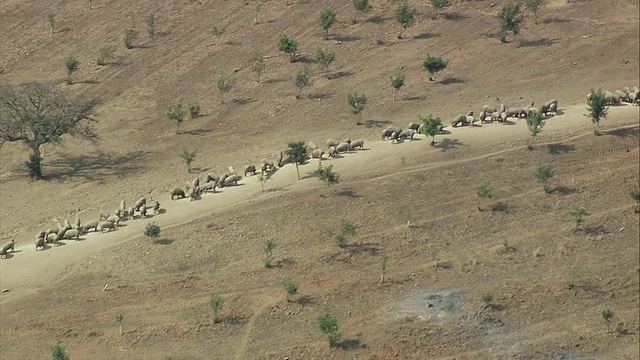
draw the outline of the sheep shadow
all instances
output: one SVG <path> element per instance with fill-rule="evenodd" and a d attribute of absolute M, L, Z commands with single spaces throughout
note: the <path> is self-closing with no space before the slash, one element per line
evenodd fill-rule
<path fill-rule="evenodd" d="M 638 132 L 640 128 L 634 127 L 630 128 L 622 128 L 611 130 L 604 132 L 603 133 L 607 135 L 612 135 L 618 137 L 632 137 L 637 138 L 639 134 Z"/>
<path fill-rule="evenodd" d="M 349 350 L 366 349 L 367 345 L 363 343 L 358 339 L 345 339 L 336 346 L 344 350 Z"/>
<path fill-rule="evenodd" d="M 348 188 L 349 189 L 335 190 L 334 190 L 333 194 L 336 196 L 342 196 L 352 198 L 359 198 L 364 196 L 360 195 L 359 195 L 355 193 L 352 189 Z"/>
<path fill-rule="evenodd" d="M 558 42 L 560 40 L 557 38 L 541 38 L 543 39 L 533 40 L 519 40 L 518 47 L 517 45 L 518 48 L 527 47 L 550 46 Z"/>
<path fill-rule="evenodd" d="M 466 80 L 461 78 L 455 77 L 448 77 L 439 81 L 439 83 L 443 85 L 456 84 L 462 84 L 466 83 Z"/>
<path fill-rule="evenodd" d="M 192 129 L 194 130 L 185 131 L 181 131 L 181 135 L 182 134 L 193 136 L 203 136 L 208 133 L 212 131 L 212 129 Z"/>
<path fill-rule="evenodd" d="M 444 16 L 445 19 L 451 21 L 459 21 L 463 20 L 468 19 L 468 16 L 456 12 L 453 12 L 449 13 L 445 13 Z"/>
<path fill-rule="evenodd" d="M 438 37 L 442 36 L 438 33 L 432 33 L 426 32 L 424 33 L 423 33 L 413 36 L 413 39 L 421 40 L 424 39 L 429 39 Z"/>
<path fill-rule="evenodd" d="M 257 100 L 253 98 L 237 98 L 232 100 L 232 103 L 236 105 L 245 105 L 251 103 L 258 101 Z"/>
<path fill-rule="evenodd" d="M 328 99 L 334 96 L 335 94 L 336 93 L 324 92 L 318 92 L 320 93 L 316 93 L 308 95 L 308 98 L 314 100 L 323 100 Z"/>
<path fill-rule="evenodd" d="M 287 81 L 286 80 L 281 78 L 279 79 L 266 79 L 261 81 L 262 83 L 269 84 L 283 82 Z"/>
<path fill-rule="evenodd" d="M 104 184 L 107 178 L 115 176 L 119 180 L 131 175 L 141 173 L 143 170 L 142 164 L 146 155 L 145 151 L 138 151 L 122 155 L 98 151 L 92 154 L 86 154 L 75 156 L 69 156 L 66 154 L 61 154 L 59 159 L 53 161 L 48 165 L 55 169 L 47 173 L 45 177 L 46 180 L 54 180 L 62 183 L 66 181 L 70 178 L 81 178 L 87 181 L 95 182 L 99 184 Z"/>
<path fill-rule="evenodd" d="M 337 41 L 342 42 L 351 42 L 359 40 L 363 39 L 362 38 L 357 36 L 338 36 L 334 39 Z"/>
<path fill-rule="evenodd" d="M 313 64 L 317 63 L 316 60 L 311 57 L 301 55 L 296 57 L 296 62 L 307 64 Z"/>
<path fill-rule="evenodd" d="M 561 144 L 548 144 L 547 147 L 548 152 L 553 155 L 557 155 L 570 153 L 576 151 L 576 149 L 574 145 Z"/>
<path fill-rule="evenodd" d="M 174 241 L 175 240 L 169 239 L 160 239 L 153 242 L 154 245 L 171 245 Z"/>
<path fill-rule="evenodd" d="M 350 71 L 337 71 L 339 72 L 330 73 L 326 74 L 326 78 L 329 80 L 341 78 L 345 77 L 352 76 L 354 73 Z"/>
<path fill-rule="evenodd" d="M 318 302 L 311 297 L 311 296 L 306 295 L 298 298 L 296 301 L 299 305 L 304 306 L 309 306 L 311 307 L 316 305 L 317 303 Z"/>
<path fill-rule="evenodd" d="M 464 146 L 464 144 L 457 139 L 454 139 L 447 138 L 443 139 L 438 143 L 436 143 L 436 147 L 440 148 L 441 151 L 444 152 L 458 148 L 462 146 Z"/>
<path fill-rule="evenodd" d="M 363 125 L 367 128 L 381 128 L 386 125 L 393 123 L 389 120 L 381 120 L 369 119 L 362 123 L 357 124 L 359 125 Z"/>

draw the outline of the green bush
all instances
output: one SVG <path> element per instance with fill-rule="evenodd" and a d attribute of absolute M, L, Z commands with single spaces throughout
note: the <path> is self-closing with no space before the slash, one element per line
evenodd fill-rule
<path fill-rule="evenodd" d="M 448 62 L 444 60 L 440 57 L 435 57 L 428 55 L 426 59 L 422 62 L 422 68 L 424 71 L 428 71 L 430 75 L 429 80 L 434 82 L 434 75 L 443 70 L 448 66 Z"/>
<path fill-rule="evenodd" d="M 219 312 L 221 309 L 224 303 L 224 299 L 219 295 L 212 295 L 209 304 L 214 314 L 213 319 L 213 323 L 217 323 L 220 322 L 220 318 L 218 316 Z"/>
<path fill-rule="evenodd" d="M 290 58 L 290 62 L 296 62 L 296 52 L 298 48 L 298 42 L 294 39 L 289 37 L 284 33 L 280 33 L 278 37 L 277 47 L 279 51 L 289 54 Z"/>
<path fill-rule="evenodd" d="M 305 69 L 299 71 L 296 75 L 294 81 L 295 86 L 299 89 L 298 90 L 295 96 L 297 100 L 301 98 L 301 92 L 304 87 L 308 87 L 313 85 L 313 81 L 311 77 L 311 73 L 307 67 L 303 68 Z"/>
<path fill-rule="evenodd" d="M 329 309 L 326 309 L 324 313 L 317 317 L 317 321 L 320 331 L 324 334 L 328 336 L 329 343 L 330 347 L 338 347 L 340 340 L 340 335 L 338 331 L 338 325 L 336 317 L 330 313 Z"/>
<path fill-rule="evenodd" d="M 299 286 L 298 282 L 289 276 L 288 276 L 283 280 L 282 284 L 287 294 L 287 301 L 292 301 L 292 297 L 298 292 Z"/>
<path fill-rule="evenodd" d="M 144 234 L 144 235 L 152 239 L 153 242 L 155 243 L 160 236 L 161 232 L 161 230 L 157 223 L 153 222 L 148 224 L 147 225 L 145 229 Z"/>
<path fill-rule="evenodd" d="M 107 46 L 109 47 L 105 47 L 100 50 L 100 53 L 96 62 L 98 66 L 99 65 L 102 66 L 106 64 L 106 60 L 110 59 L 114 54 L 116 50 L 115 46 Z"/>
<path fill-rule="evenodd" d="M 124 42 L 127 49 L 131 49 L 135 46 L 133 46 L 133 41 L 138 38 L 139 34 L 134 25 L 132 25 L 132 26 L 126 29 L 125 28 L 125 33 Z"/>

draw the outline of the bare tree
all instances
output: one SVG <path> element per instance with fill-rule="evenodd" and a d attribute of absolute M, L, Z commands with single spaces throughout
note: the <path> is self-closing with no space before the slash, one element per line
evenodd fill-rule
<path fill-rule="evenodd" d="M 97 140 L 97 136 L 91 126 L 91 122 L 97 122 L 93 110 L 98 101 L 82 99 L 72 100 L 63 93 L 38 83 L 34 83 L 17 87 L 8 87 L 0 88 L 0 147 L 6 142 L 20 141 L 27 145 L 31 152 L 27 165 L 30 177 L 36 179 L 43 179 L 41 164 L 42 160 L 40 149 L 45 144 L 57 144 L 63 142 L 63 135 L 70 135 L 93 141 Z"/>

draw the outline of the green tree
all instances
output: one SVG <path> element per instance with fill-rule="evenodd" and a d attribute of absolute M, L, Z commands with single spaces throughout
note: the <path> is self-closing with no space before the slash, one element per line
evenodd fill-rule
<path fill-rule="evenodd" d="M 358 14 L 362 13 L 363 14 L 368 13 L 372 10 L 372 6 L 369 4 L 369 0 L 352 0 L 352 3 L 356 11 L 356 12 L 352 21 L 354 23 L 356 23 Z"/>
<path fill-rule="evenodd" d="M 123 326 L 124 315 L 122 313 L 118 313 L 116 316 L 116 321 L 118 322 L 119 326 L 119 335 L 122 336 L 122 332 Z"/>
<path fill-rule="evenodd" d="M 578 208 L 574 210 L 569 213 L 571 215 L 575 225 L 575 229 L 573 230 L 577 231 L 584 222 L 584 217 L 586 216 L 590 216 L 591 214 L 588 210 L 581 206 L 581 207 Z"/>
<path fill-rule="evenodd" d="M 135 27 L 135 25 L 132 25 L 132 26 L 126 29 L 125 28 L 125 33 L 124 42 L 127 49 L 131 49 L 135 46 L 133 46 L 133 41 L 138 38 L 139 33 L 138 32 Z"/>
<path fill-rule="evenodd" d="M 590 117 L 592 122 L 594 123 L 594 134 L 599 135 L 598 127 L 599 129 L 599 124 L 602 119 L 606 119 L 607 115 L 607 102 L 605 94 L 600 88 L 596 92 L 591 88 L 591 96 L 587 103 L 587 107 L 588 113 L 586 116 Z"/>
<path fill-rule="evenodd" d="M 335 52 L 334 52 L 327 50 L 326 51 L 321 48 L 317 48 L 317 49 L 314 55 L 314 60 L 321 65 L 321 69 L 328 71 L 329 69 L 329 65 L 333 62 L 335 61 Z"/>
<path fill-rule="evenodd" d="M 265 266 L 266 268 L 270 268 L 272 266 L 271 261 L 272 263 L 273 253 L 277 245 L 275 240 L 271 239 L 270 239 L 265 242 L 264 248 L 265 256 Z"/>
<path fill-rule="evenodd" d="M 367 103 L 367 96 L 363 94 L 359 95 L 356 91 L 356 93 L 349 93 L 347 96 L 347 104 L 349 105 L 351 113 L 355 116 L 359 116 L 361 119 L 361 115 L 365 108 Z"/>
<path fill-rule="evenodd" d="M 94 109 L 97 103 L 95 100 L 80 99 L 76 100 L 69 99 L 65 94 L 53 88 L 46 87 L 41 84 L 30 84 L 16 87 L 0 87 L 0 148 L 4 142 L 20 141 L 28 147 L 31 153 L 27 165 L 30 178 L 42 179 L 42 164 L 41 147 L 46 144 L 60 144 L 63 140 L 63 135 L 69 135 L 93 141 L 98 138 L 91 126 L 91 122 L 97 122 L 94 117 Z"/>
<path fill-rule="evenodd" d="M 289 54 L 290 58 L 290 62 L 296 62 L 296 52 L 298 48 L 298 42 L 294 39 L 289 37 L 284 33 L 280 33 L 278 37 L 278 41 L 277 46 L 278 50 L 287 54 Z"/>
<path fill-rule="evenodd" d="M 294 81 L 295 86 L 299 89 L 295 95 L 296 99 L 300 99 L 301 95 L 301 92 L 304 87 L 309 87 L 313 85 L 313 81 L 309 70 L 306 66 L 304 69 L 299 71 L 296 75 Z"/>
<path fill-rule="evenodd" d="M 552 192 L 548 185 L 548 181 L 554 176 L 554 171 L 551 165 L 538 165 L 535 171 L 535 177 L 537 181 L 543 184 L 543 188 L 546 193 Z"/>
<path fill-rule="evenodd" d="M 153 243 L 156 243 L 157 239 L 160 237 L 161 231 L 160 227 L 158 226 L 156 222 L 151 222 L 150 224 L 149 222 L 145 228 L 144 235 L 152 239 Z"/>
<path fill-rule="evenodd" d="M 216 84 L 217 87 L 220 93 L 220 95 L 221 103 L 224 104 L 225 100 L 223 95 L 227 93 L 231 90 L 235 84 L 235 79 L 232 79 L 228 78 L 221 74 L 218 78 Z"/>
<path fill-rule="evenodd" d="M 525 7 L 529 10 L 534 14 L 534 23 L 537 24 L 537 14 L 544 2 L 544 0 L 525 0 Z"/>
<path fill-rule="evenodd" d="M 402 39 L 403 31 L 413 26 L 415 22 L 416 13 L 417 13 L 415 9 L 410 6 L 406 1 L 402 1 L 396 10 L 395 14 L 395 18 L 397 22 L 398 22 L 400 26 L 400 30 L 398 35 L 398 39 Z"/>
<path fill-rule="evenodd" d="M 213 322 L 214 324 L 220 322 L 220 318 L 218 316 L 219 312 L 221 309 L 224 303 L 224 299 L 219 295 L 212 295 L 209 304 L 214 314 L 213 318 Z"/>
<path fill-rule="evenodd" d="M 504 4 L 500 11 L 496 16 L 499 22 L 501 34 L 500 43 L 506 43 L 506 37 L 508 32 L 512 32 L 515 36 L 519 33 L 520 29 L 520 25 L 524 22 L 524 18 L 521 12 L 521 4 L 520 2 Z"/>
<path fill-rule="evenodd" d="M 435 9 L 436 13 L 434 17 L 435 19 L 440 14 L 445 7 L 450 5 L 449 1 L 447 0 L 430 0 L 432 7 Z"/>
<path fill-rule="evenodd" d="M 190 174 L 192 170 L 191 167 L 192 162 L 195 161 L 196 156 L 197 154 L 197 150 L 189 151 L 187 149 L 183 149 L 183 152 L 181 153 L 181 157 L 184 161 Z"/>
<path fill-rule="evenodd" d="M 422 121 L 422 125 L 421 132 L 426 136 L 431 136 L 432 140 L 430 144 L 435 147 L 435 136 L 439 133 L 442 128 L 442 122 L 439 117 L 435 117 L 430 113 L 425 119 L 421 116 L 418 118 Z"/>
<path fill-rule="evenodd" d="M 50 33 L 50 35 L 53 35 L 55 30 L 55 22 L 56 14 L 54 13 L 49 13 L 47 16 L 47 20 L 49 25 Z"/>
<path fill-rule="evenodd" d="M 534 142 L 544 126 L 545 123 L 543 115 L 540 113 L 532 113 L 526 120 L 527 126 L 529 130 L 531 135 L 530 140 L 528 147 L 531 151 L 534 147 Z"/>
<path fill-rule="evenodd" d="M 184 122 L 184 118 L 186 114 L 185 110 L 183 108 L 183 100 L 181 97 L 176 104 L 169 106 L 168 111 L 167 109 L 166 115 L 169 120 L 173 121 L 177 124 L 176 133 L 178 133 L 180 129 L 180 125 Z"/>
<path fill-rule="evenodd" d="M 73 82 L 72 78 L 72 74 L 77 70 L 78 70 L 80 63 L 78 60 L 73 57 L 70 57 L 66 59 L 65 64 L 67 71 L 67 77 L 66 81 L 68 85 L 71 85 Z"/>
<path fill-rule="evenodd" d="M 288 144 L 288 147 L 285 152 L 288 162 L 295 164 L 296 167 L 297 177 L 300 181 L 300 177 L 298 165 L 306 162 L 308 158 L 307 149 L 303 140 L 298 142 L 292 142 Z"/>
<path fill-rule="evenodd" d="M 380 282 L 383 283 L 384 281 L 385 274 L 387 267 L 388 260 L 388 256 L 383 256 L 383 258 L 381 268 L 381 278 Z"/>
<path fill-rule="evenodd" d="M 434 82 L 434 75 L 443 70 L 448 66 L 448 62 L 444 60 L 440 57 L 433 57 L 429 55 L 423 62 L 421 67 L 423 71 L 428 71 L 430 75 L 429 80 Z"/>
<path fill-rule="evenodd" d="M 116 50 L 115 46 L 107 46 L 109 47 L 105 47 L 100 50 L 100 53 L 96 62 L 98 66 L 99 65 L 102 66 L 106 64 L 106 60 L 110 59 L 114 54 Z"/>
<path fill-rule="evenodd" d="M 59 345 L 55 345 L 52 350 L 52 352 L 53 360 L 70 360 L 70 358 L 68 354 L 66 354 L 64 347 L 63 347 Z"/>
<path fill-rule="evenodd" d="M 319 166 L 317 170 L 314 171 L 314 175 L 318 176 L 320 180 L 324 182 L 327 187 L 339 183 L 340 177 L 337 173 L 333 172 L 333 165 L 329 165 L 331 166 L 325 167 Z"/>
<path fill-rule="evenodd" d="M 329 36 L 329 31 L 330 29 L 336 21 L 336 11 L 329 7 L 325 7 L 320 13 L 318 18 L 318 22 L 321 28 L 325 33 L 325 40 L 328 40 Z"/>
<path fill-rule="evenodd" d="M 257 82 L 259 83 L 260 81 L 261 73 L 265 70 L 266 66 L 264 56 L 260 55 L 255 58 L 253 64 L 252 62 L 251 69 L 252 71 L 257 74 Z"/>
<path fill-rule="evenodd" d="M 287 301 L 291 303 L 293 296 L 297 294 L 299 287 L 299 286 L 298 282 L 289 276 L 286 276 L 283 281 L 282 284 L 287 294 Z"/>
<path fill-rule="evenodd" d="M 156 28 L 157 24 L 156 20 L 155 13 L 152 13 L 145 18 L 145 22 L 147 26 L 147 31 L 151 38 L 154 38 L 156 33 Z"/>
<path fill-rule="evenodd" d="M 328 337 L 330 347 L 338 347 L 340 340 L 340 335 L 338 331 L 338 325 L 336 317 L 331 314 L 329 309 L 326 309 L 324 313 L 320 315 L 317 319 L 317 321 L 320 331 Z"/>
<path fill-rule="evenodd" d="M 405 85 L 405 75 L 401 73 L 399 73 L 392 77 L 391 78 L 392 96 L 392 100 L 394 101 L 396 100 L 396 96 L 399 89 Z"/>

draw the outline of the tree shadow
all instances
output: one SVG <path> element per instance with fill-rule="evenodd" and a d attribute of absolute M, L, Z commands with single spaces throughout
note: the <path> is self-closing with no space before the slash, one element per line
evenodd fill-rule
<path fill-rule="evenodd" d="M 466 83 L 466 80 L 461 78 L 455 77 L 448 77 L 439 81 L 439 83 L 443 85 L 456 84 L 461 84 Z"/>
<path fill-rule="evenodd" d="M 349 251 L 352 255 L 367 253 L 371 254 L 373 256 L 377 256 L 379 248 L 375 244 L 371 243 L 352 243 L 348 245 Z"/>
<path fill-rule="evenodd" d="M 315 306 L 317 303 L 318 302 L 311 297 L 311 296 L 306 295 L 298 298 L 296 301 L 299 305 L 304 306 Z"/>
<path fill-rule="evenodd" d="M 92 154 L 86 154 L 75 156 L 69 156 L 66 154 L 61 154 L 59 159 L 52 161 L 48 166 L 55 168 L 51 171 L 45 172 L 45 179 L 63 182 L 72 177 L 79 177 L 87 181 L 97 182 L 99 184 L 105 184 L 107 177 L 116 176 L 119 180 L 129 175 L 141 173 L 144 169 L 141 165 L 144 161 L 146 153 L 142 151 L 138 151 L 122 155 L 98 151 Z M 47 167 L 47 163 L 45 161 L 43 166 Z"/>
<path fill-rule="evenodd" d="M 348 350 L 365 349 L 367 348 L 367 345 L 363 343 L 358 339 L 345 339 L 336 346 L 344 350 Z"/>
<path fill-rule="evenodd" d="M 269 84 L 283 82 L 287 81 L 284 79 L 266 79 L 261 81 L 263 83 Z"/>
<path fill-rule="evenodd" d="M 329 80 L 346 77 L 351 76 L 354 74 L 353 72 L 349 71 L 337 71 L 339 72 L 328 73 L 326 74 L 326 78 Z"/>
<path fill-rule="evenodd" d="M 82 84 L 86 84 L 93 85 L 100 84 L 101 82 L 96 80 L 90 79 L 89 80 L 77 81 L 73 83 Z"/>
<path fill-rule="evenodd" d="M 362 38 L 357 36 L 338 36 L 334 39 L 337 41 L 342 42 L 351 42 L 359 40 L 363 39 Z"/>
<path fill-rule="evenodd" d="M 258 101 L 257 100 L 253 98 L 237 98 L 232 100 L 232 103 L 236 105 L 245 105 L 251 103 Z"/>
<path fill-rule="evenodd" d="M 576 190 L 575 188 L 571 188 L 564 186 L 558 186 L 551 190 L 551 193 L 559 193 L 563 195 L 568 195 L 576 192 Z"/>
<path fill-rule="evenodd" d="M 543 39 L 533 40 L 525 40 L 523 39 L 519 40 L 518 48 L 525 47 L 551 46 L 552 45 L 558 42 L 560 40 L 557 38 L 541 38 Z"/>
<path fill-rule="evenodd" d="M 388 20 L 391 20 L 391 17 L 383 17 L 379 15 L 377 15 L 366 19 L 366 22 L 370 22 L 376 24 L 380 24 Z"/>
<path fill-rule="evenodd" d="M 349 189 L 335 190 L 334 191 L 334 195 L 338 196 L 342 196 L 352 198 L 359 198 L 364 196 L 360 195 L 359 195 L 354 192 L 351 188 L 347 188 Z"/>
<path fill-rule="evenodd" d="M 434 38 L 442 36 L 441 35 L 437 33 L 432 33 L 427 32 L 423 33 L 413 36 L 413 39 L 429 39 Z"/>
<path fill-rule="evenodd" d="M 552 18 L 547 18 L 541 21 L 541 23 L 545 24 L 556 23 L 566 23 L 570 22 L 570 20 L 565 18 L 551 17 Z"/>
<path fill-rule="evenodd" d="M 491 211 L 494 212 L 501 212 L 507 214 L 512 213 L 515 209 L 513 205 L 510 205 L 503 202 L 498 202 L 492 205 L 491 206 Z"/>
<path fill-rule="evenodd" d="M 572 152 L 574 152 L 576 149 L 574 145 L 560 144 L 548 144 L 547 147 L 549 153 L 553 155 L 566 154 Z"/>
<path fill-rule="evenodd" d="M 309 100 L 310 99 L 317 100 L 321 100 L 328 99 L 334 96 L 335 95 L 334 93 L 324 92 L 318 92 L 320 93 L 316 93 L 308 95 Z"/>
<path fill-rule="evenodd" d="M 639 135 L 639 128 L 635 127 L 630 127 L 632 128 L 622 128 L 611 130 L 604 132 L 603 133 L 607 135 L 611 135 L 619 137 L 633 137 L 637 138 Z"/>
<path fill-rule="evenodd" d="M 393 123 L 389 120 L 381 120 L 369 119 L 364 122 L 359 124 L 366 126 L 364 127 L 369 128 L 381 128 L 386 125 Z"/>
<path fill-rule="evenodd" d="M 281 259 L 272 264 L 272 267 L 279 268 L 281 268 L 288 265 L 292 265 L 296 264 L 295 260 L 292 258 L 291 257 L 287 258 Z"/>
<path fill-rule="evenodd" d="M 194 136 L 203 136 L 208 133 L 214 130 L 210 129 L 192 129 L 194 130 L 185 131 L 181 131 L 181 134 L 184 134 Z M 192 169 L 195 170 L 195 169 L 196 168 Z"/>
<path fill-rule="evenodd" d="M 166 239 L 160 239 L 154 242 L 153 243 L 153 244 L 162 245 L 171 245 L 174 241 L 174 240 L 164 238 Z"/>
<path fill-rule="evenodd" d="M 468 19 L 468 16 L 455 12 L 449 12 L 444 14 L 444 18 L 447 20 L 452 21 L 459 21 L 463 20 Z"/>
<path fill-rule="evenodd" d="M 422 95 L 413 95 L 415 96 L 406 97 L 401 100 L 408 101 L 425 100 L 426 97 Z"/>
<path fill-rule="evenodd" d="M 589 234 L 590 235 L 601 235 L 608 234 L 611 232 L 604 227 L 605 226 L 599 225 L 595 225 L 597 226 L 589 227 L 585 227 L 585 233 Z"/>
<path fill-rule="evenodd" d="M 436 147 L 440 148 L 442 152 L 444 152 L 464 146 L 464 144 L 457 139 L 445 138 L 440 141 L 440 142 L 436 143 Z"/>
<path fill-rule="evenodd" d="M 316 60 L 311 57 L 302 55 L 300 55 L 296 57 L 296 62 L 307 64 L 313 64 L 317 63 Z"/>
<path fill-rule="evenodd" d="M 221 317 L 218 322 L 219 323 L 224 323 L 222 322 L 232 325 L 242 325 L 246 324 L 248 321 L 247 317 L 235 315 L 229 315 L 231 316 Z"/>

